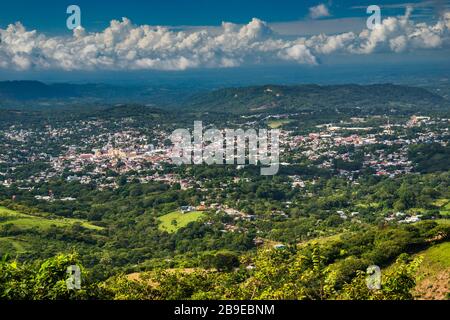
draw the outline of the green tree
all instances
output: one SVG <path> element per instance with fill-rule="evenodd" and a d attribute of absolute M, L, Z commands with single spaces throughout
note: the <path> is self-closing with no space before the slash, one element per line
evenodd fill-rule
<path fill-rule="evenodd" d="M 422 261 L 422 257 L 418 257 L 410 262 L 405 261 L 404 256 L 400 256 L 394 265 L 390 267 L 388 271 L 382 276 L 381 290 L 370 290 L 366 284 L 366 275 L 364 271 L 359 271 L 356 277 L 349 283 L 345 285 L 339 295 L 339 299 L 362 300 L 409 300 L 413 299 L 412 290 L 416 284 L 416 273 L 418 268 Z"/>

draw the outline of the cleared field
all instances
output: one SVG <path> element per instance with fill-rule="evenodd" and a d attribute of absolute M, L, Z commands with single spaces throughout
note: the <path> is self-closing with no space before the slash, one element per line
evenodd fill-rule
<path fill-rule="evenodd" d="M 337 234 L 328 236 L 324 236 L 302 242 L 298 244 L 299 247 L 303 247 L 309 245 L 314 245 L 312 244 L 319 245 L 326 244 L 327 242 L 332 241 L 339 240 L 341 237 L 343 233 L 341 233 Z"/>
<path fill-rule="evenodd" d="M 434 204 L 435 206 L 439 207 L 440 211 L 440 214 L 443 216 L 450 216 L 450 200 L 448 199 L 443 198 L 435 201 Z"/>
<path fill-rule="evenodd" d="M 366 209 L 367 208 L 372 208 L 376 209 L 380 207 L 381 207 L 382 204 L 378 202 L 373 202 L 369 203 L 357 203 L 356 206 L 360 208 Z"/>
<path fill-rule="evenodd" d="M 204 212 L 196 211 L 185 213 L 180 212 L 182 211 L 174 211 L 158 218 L 160 222 L 159 227 L 160 230 L 170 232 L 168 233 L 173 233 L 177 231 L 181 228 L 184 227 L 190 223 L 198 220 L 205 216 Z"/>
<path fill-rule="evenodd" d="M 436 222 L 440 224 L 446 225 L 450 225 L 450 219 L 436 219 L 438 220 L 433 220 Z"/>
<path fill-rule="evenodd" d="M 66 227 L 78 223 L 83 227 L 87 229 L 97 230 L 101 230 L 104 228 L 97 226 L 93 225 L 85 221 L 80 219 L 58 218 L 48 218 L 37 216 L 30 215 L 16 211 L 5 208 L 0 206 L 0 226 L 7 224 L 12 224 L 17 227 L 24 229 L 29 229 L 35 227 L 39 228 L 44 230 L 49 228 L 53 225 L 57 227 Z"/>
<path fill-rule="evenodd" d="M 447 242 L 435 245 L 419 253 L 424 259 L 418 271 L 419 277 L 415 291 L 415 296 L 419 299 L 446 299 L 450 292 L 450 242 Z"/>
<path fill-rule="evenodd" d="M 445 206 L 445 205 L 450 203 L 450 200 L 445 198 L 440 198 L 442 199 L 437 199 L 433 204 L 436 206 L 440 207 Z"/>
<path fill-rule="evenodd" d="M 442 208 L 440 211 L 440 214 L 444 216 L 450 216 L 450 202 L 448 203 L 444 206 Z"/>
<path fill-rule="evenodd" d="M 17 238 L 9 237 L 4 237 L 0 238 L 0 252 L 17 253 L 22 253 L 26 252 L 27 245 L 26 241 Z"/>
<path fill-rule="evenodd" d="M 287 119 L 283 119 L 285 120 L 273 120 L 268 122 L 268 126 L 273 129 L 276 129 L 282 127 L 282 126 L 291 122 L 291 120 Z"/>

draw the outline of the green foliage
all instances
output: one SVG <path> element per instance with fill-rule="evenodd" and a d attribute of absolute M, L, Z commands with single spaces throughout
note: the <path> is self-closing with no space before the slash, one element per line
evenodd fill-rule
<path fill-rule="evenodd" d="M 131 280 L 124 275 L 120 274 L 109 279 L 105 282 L 99 285 L 103 290 L 106 299 L 115 300 L 151 300 L 155 299 L 155 291 L 147 282 L 140 280 Z"/>
<path fill-rule="evenodd" d="M 7 255 L 3 256 L 0 266 L 0 298 L 9 300 L 13 299 L 18 300 L 44 300 L 67 299 L 86 299 L 94 296 L 98 293 L 95 286 L 91 285 L 88 280 L 87 274 L 80 264 L 76 254 L 61 254 L 40 263 L 36 262 L 32 264 L 26 263 L 22 264 L 15 260 L 10 260 Z M 70 275 L 67 272 L 67 268 L 73 265 L 80 265 L 82 284 L 81 290 L 72 289 L 68 289 L 66 282 Z"/>
<path fill-rule="evenodd" d="M 411 293 L 416 284 L 416 273 L 419 266 L 422 261 L 421 256 L 408 263 L 404 258 L 399 258 L 396 262 L 386 273 L 382 275 L 381 290 L 370 290 L 366 284 L 366 274 L 362 271 L 358 271 L 357 276 L 349 283 L 344 286 L 341 293 L 338 296 L 339 299 L 362 300 L 409 300 L 413 299 L 412 293 Z"/>
<path fill-rule="evenodd" d="M 333 291 L 328 278 L 330 274 L 330 270 L 324 266 L 324 258 L 320 253 L 319 249 L 315 248 L 310 252 L 306 253 L 296 252 L 291 248 L 288 250 L 260 250 L 255 260 L 255 270 L 251 277 L 241 285 L 241 298 L 246 299 L 318 299 L 326 299 L 331 297 Z"/>
<path fill-rule="evenodd" d="M 203 264 L 208 268 L 214 268 L 219 271 L 224 271 L 228 272 L 233 270 L 235 268 L 239 267 L 240 264 L 238 255 L 231 252 L 219 252 L 214 255 L 209 254 L 203 257 Z"/>
<path fill-rule="evenodd" d="M 437 143 L 433 143 L 431 144 L 424 144 L 412 145 L 409 150 L 409 157 L 412 161 L 416 163 L 418 172 L 425 173 L 444 171 L 448 171 L 450 168 L 450 146 L 443 146 Z"/>

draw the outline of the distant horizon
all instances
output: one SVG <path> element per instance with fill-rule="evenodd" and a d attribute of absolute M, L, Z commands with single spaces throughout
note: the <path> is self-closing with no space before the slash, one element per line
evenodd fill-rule
<path fill-rule="evenodd" d="M 419 64 L 412 62 L 381 64 L 362 64 L 355 68 L 350 68 L 346 65 L 304 67 L 306 66 L 277 66 L 247 67 L 224 69 L 208 69 L 184 71 L 148 71 L 132 72 L 114 71 L 91 74 L 87 72 L 47 73 L 39 72 L 19 73 L 1 73 L 0 81 L 38 81 L 46 83 L 62 83 L 85 84 L 91 83 L 128 86 L 129 85 L 168 86 L 181 87 L 185 86 L 194 87 L 218 87 L 264 85 L 266 84 L 279 85 L 306 84 L 347 84 L 352 83 L 359 84 L 388 83 L 414 85 L 428 80 L 449 82 L 450 68 L 450 61 L 432 61 L 427 64 Z"/>
<path fill-rule="evenodd" d="M 284 77 L 289 81 L 368 81 L 385 71 L 390 78 L 389 68 L 402 68 L 401 78 L 420 70 L 422 76 L 433 72 L 437 63 L 444 73 L 450 71 L 450 1 L 428 1 L 420 0 L 404 1 L 382 0 L 372 10 L 368 1 L 317 1 L 303 2 L 286 0 L 279 3 L 272 0 L 262 3 L 254 1 L 194 1 L 187 3 L 175 0 L 169 5 L 154 1 L 138 1 L 107 3 L 78 0 L 73 7 L 64 1 L 57 5 L 47 0 L 36 2 L 18 0 L 13 3 L 6 3 L 0 14 L 0 79 L 31 79 L 43 81 L 99 81 L 115 82 L 154 81 L 153 78 L 177 81 L 196 81 L 196 77 L 213 75 L 213 82 L 219 85 L 233 83 L 242 85 L 256 83 L 264 72 L 274 73 L 263 78 L 281 83 Z M 350 79 L 337 79 L 348 74 Z M 337 75 L 345 69 L 342 76 Z"/>

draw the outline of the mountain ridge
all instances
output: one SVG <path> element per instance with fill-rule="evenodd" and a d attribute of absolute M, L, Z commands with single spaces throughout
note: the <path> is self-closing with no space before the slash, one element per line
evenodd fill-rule
<path fill-rule="evenodd" d="M 120 103 L 125 104 L 134 103 L 195 111 L 205 111 L 233 113 L 245 113 L 309 111 L 331 109 L 371 109 L 380 111 L 392 109 L 415 109 L 430 110 L 443 109 L 447 110 L 450 106 L 450 101 L 439 95 L 423 88 L 385 83 L 381 84 L 362 85 L 358 84 L 332 85 L 305 84 L 297 85 L 270 85 L 225 88 L 208 91 L 196 92 L 187 92 L 180 88 L 179 92 L 161 87 L 135 86 L 119 86 L 93 83 L 83 84 L 60 83 L 48 84 L 37 81 L 2 81 L 0 85 L 0 106 L 12 109 L 16 106 L 23 106 L 27 108 L 52 105 L 54 101 L 67 106 L 91 102 L 109 104 Z"/>
<path fill-rule="evenodd" d="M 445 98 L 422 88 L 413 87 L 390 84 L 362 85 L 355 84 L 339 85 L 321 85 L 309 84 L 290 86 L 270 85 L 239 88 L 220 89 L 206 94 L 194 96 L 191 101 L 191 108 L 201 108 L 205 106 L 210 110 L 217 110 L 233 112 L 282 110 L 287 111 L 335 107 L 348 108 L 365 108 L 369 106 L 394 106 L 398 105 L 437 108 L 448 108 L 450 104 Z"/>

